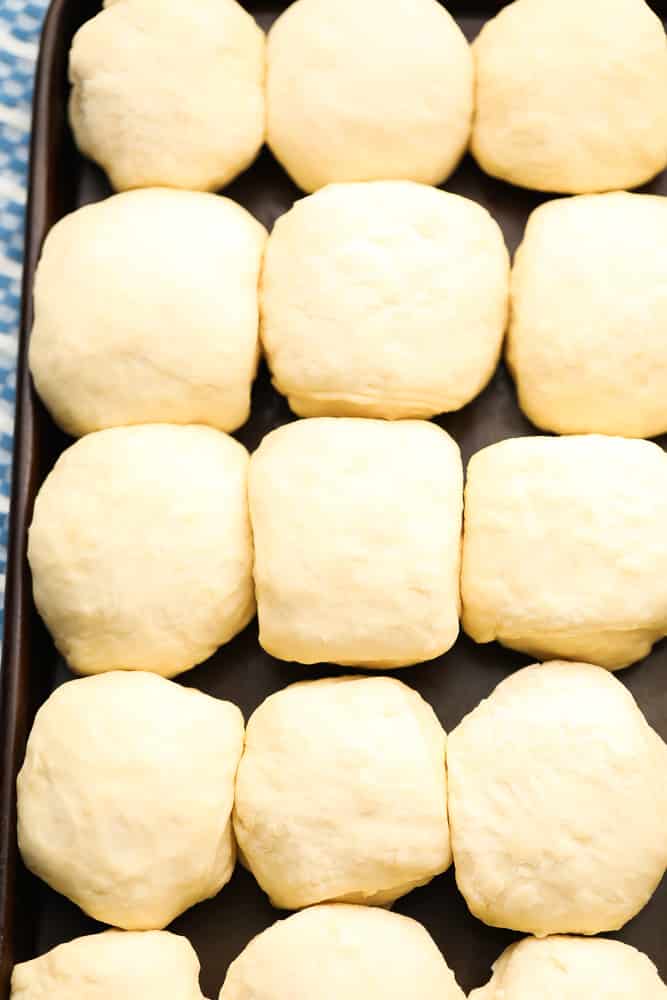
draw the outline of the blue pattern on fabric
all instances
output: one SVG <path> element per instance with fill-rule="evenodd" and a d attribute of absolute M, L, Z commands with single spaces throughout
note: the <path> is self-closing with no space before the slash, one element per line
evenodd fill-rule
<path fill-rule="evenodd" d="M 24 223 L 33 82 L 40 32 L 48 0 L 0 0 L 0 587 L 4 596 L 7 536 L 7 519 L 9 503 L 16 380 L 16 356 L 17 352 Z M 0 635 L 4 617 L 2 610 L 0 620 Z"/>

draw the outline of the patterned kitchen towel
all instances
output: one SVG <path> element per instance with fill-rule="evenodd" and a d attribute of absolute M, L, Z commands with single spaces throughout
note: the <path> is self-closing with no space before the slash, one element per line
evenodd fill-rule
<path fill-rule="evenodd" d="M 23 246 L 23 228 L 26 193 L 33 81 L 40 32 L 48 0 L 0 0 L 0 589 L 0 609 L 4 603 L 8 511 L 9 503 L 16 377 L 16 367 Z M 0 636 L 4 619 L 4 610 L 0 611 Z"/>

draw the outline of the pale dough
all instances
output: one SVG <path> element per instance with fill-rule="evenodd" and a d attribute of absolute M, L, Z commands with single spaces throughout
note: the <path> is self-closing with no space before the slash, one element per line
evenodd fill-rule
<path fill-rule="evenodd" d="M 667 198 L 619 192 L 550 201 L 537 208 L 530 217 L 524 238 L 516 255 L 512 277 L 512 318 L 507 345 L 507 360 L 515 378 L 522 410 L 539 427 L 560 433 L 596 432 L 648 438 L 667 431 Z"/>
<path fill-rule="evenodd" d="M 449 867 L 451 859 L 446 803 L 445 734 L 431 707 L 413 690 L 395 679 L 383 677 L 346 677 L 297 683 L 269 697 L 250 718 L 236 786 L 234 828 L 243 858 L 275 906 L 294 909 L 325 901 L 387 904 Z"/>
<path fill-rule="evenodd" d="M 250 509 L 255 543 L 255 576 L 261 645 L 274 656 L 307 664 L 323 661 L 374 668 L 404 666 L 439 656 L 453 645 L 458 633 L 462 471 L 457 444 L 435 424 L 422 421 L 391 422 L 351 418 L 315 418 L 289 424 L 268 434 L 251 458 L 249 480 Z"/>
<path fill-rule="evenodd" d="M 58 946 L 37 959 L 19 964 L 13 969 L 11 995 L 13 1000 L 140 1000 L 203 1000 L 199 985 L 199 960 L 186 938 L 164 931 L 124 932 L 112 930 L 102 933 L 88 935 Z"/>
<path fill-rule="evenodd" d="M 156 422 L 208 424 L 229 432 L 246 422 L 250 409 L 250 391 L 258 359 L 258 279 L 266 231 L 248 212 L 228 199 L 204 193 L 157 189 L 127 192 L 80 209 L 60 220 L 47 236 L 36 273 L 34 295 L 35 316 L 28 357 L 36 388 L 57 423 L 73 437 L 110 426 Z"/>
<path fill-rule="evenodd" d="M 160 185 L 200 190 L 217 190 L 251 164 L 265 139 L 265 36 L 251 16 L 234 0 L 105 0 L 104 10 L 85 23 L 74 36 L 69 61 L 69 76 L 72 87 L 68 113 L 78 148 L 105 169 L 116 190 Z"/>
<path fill-rule="evenodd" d="M 97 920 L 130 930 L 161 929 L 193 904 L 213 896 L 229 881 L 236 860 L 231 818 L 235 777 L 243 746 L 244 722 L 237 706 L 144 672 L 111 672 L 103 675 L 72 680 L 59 687 L 37 713 L 17 783 L 19 845 L 25 866 Z"/>
<path fill-rule="evenodd" d="M 555 936 L 541 940 L 526 938 L 506 949 L 493 966 L 493 976 L 487 985 L 472 992 L 468 1000 L 586 1000 L 667 1000 L 667 987 L 659 977 L 655 966 L 645 954 L 626 944 L 610 939 Z"/>
<path fill-rule="evenodd" d="M 476 108 L 471 150 L 481 167 L 494 176 L 525 187 L 566 193 L 583 193 L 639 186 L 663 170 L 667 162 L 667 48 L 663 24 L 643 0 L 515 0 L 485 25 L 473 45 L 476 71 Z"/>
<path fill-rule="evenodd" d="M 450 14 L 435 0 L 295 0 L 278 19 L 269 31 L 267 55 L 267 125 L 269 146 L 296 183 L 308 192 L 332 182 L 384 179 L 408 179 L 436 185 L 449 176 L 463 154 L 469 138 L 473 107 L 473 65 L 469 44 Z"/>
<path fill-rule="evenodd" d="M 365 183 L 331 185 L 299 202 L 277 221 L 267 245 L 261 292 L 262 339 L 276 387 L 288 397 L 291 408 L 301 416 L 366 416 L 388 418 L 425 417 L 460 408 L 480 392 L 496 368 L 508 313 L 509 258 L 500 228 L 484 208 L 469 199 L 410 181 L 378 181 Z"/>
<path fill-rule="evenodd" d="M 667 633 L 667 454 L 650 442 L 592 435 L 561 438 L 531 437 L 506 440 L 483 449 L 471 458 L 467 475 L 461 591 L 463 629 L 477 642 L 497 641 L 540 658 L 581 659 L 617 670 L 646 656 L 655 642 Z"/>
<path fill-rule="evenodd" d="M 375 1000 L 464 1000 L 464 995 L 434 942 L 423 926 L 410 918 L 375 908 L 338 904 L 312 907 L 275 923 L 253 939 L 230 966 L 220 994 L 220 1000 Z"/>
<path fill-rule="evenodd" d="M 488 924 L 543 936 L 555 933 L 595 934 L 620 928 L 647 904 L 667 868 L 667 793 L 665 785 L 667 746 L 649 726 L 628 690 L 610 672 L 587 663 L 553 662 L 523 668 L 502 682 L 448 737 L 449 816 L 457 884 L 473 914 Z"/>
<path fill-rule="evenodd" d="M 199 663 L 239 632 L 253 617 L 255 608 L 252 578 L 252 542 L 247 506 L 248 451 L 235 440 L 210 427 L 159 425 L 115 428 L 88 435 L 64 451 L 38 492 L 27 542 L 35 602 L 61 653 L 76 673 L 95 673 L 111 669 L 148 670 L 171 677 Z"/>

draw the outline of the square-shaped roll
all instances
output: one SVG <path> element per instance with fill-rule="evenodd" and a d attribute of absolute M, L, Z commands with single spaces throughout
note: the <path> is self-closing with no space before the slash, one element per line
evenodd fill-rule
<path fill-rule="evenodd" d="M 255 544 L 255 576 L 261 644 L 273 656 L 306 664 L 325 662 L 373 668 L 400 667 L 435 658 L 450 648 L 458 635 L 460 547 L 462 504 L 462 467 L 458 445 L 437 425 L 422 421 L 389 422 L 356 418 L 316 418 L 296 422 L 269 433 L 251 459 L 249 485 L 250 510 Z"/>
<path fill-rule="evenodd" d="M 654 443 L 617 437 L 586 435 L 560 438 L 530 437 L 502 441 L 478 452 L 470 461 L 467 474 L 461 591 L 464 629 L 477 643 L 499 640 L 502 644 L 544 659 L 557 658 L 585 661 L 612 669 L 625 667 L 647 655 L 655 641 L 667 634 L 667 454 Z"/>

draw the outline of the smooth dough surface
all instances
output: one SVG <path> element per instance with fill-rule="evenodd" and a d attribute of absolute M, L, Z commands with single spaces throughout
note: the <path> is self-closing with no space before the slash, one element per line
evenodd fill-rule
<path fill-rule="evenodd" d="M 242 445 L 219 431 L 199 426 L 152 425 L 115 428 L 88 435 L 64 451 L 38 492 L 27 542 L 35 602 L 59 649 L 75 673 L 95 673 L 111 669 L 148 670 L 171 677 L 204 660 L 250 622 L 255 610 L 252 576 L 252 543 L 247 506 L 248 453 Z"/>
<path fill-rule="evenodd" d="M 555 936 L 544 939 L 526 938 L 506 949 L 493 966 L 493 976 L 487 985 L 471 992 L 469 1000 L 551 1000 L 666 1000 L 667 988 L 660 978 L 654 965 L 646 955 L 629 945 L 610 939 Z"/>
<path fill-rule="evenodd" d="M 17 965 L 13 970 L 11 992 L 12 1000 L 104 1000 L 203 1000 L 199 985 L 199 962 L 193 949 L 185 937 L 163 931 L 127 932 L 113 930 L 79 938 L 54 948 L 37 959 Z"/>
<path fill-rule="evenodd" d="M 156 422 L 207 424 L 231 432 L 247 420 L 250 409 L 250 390 L 258 359 L 258 277 L 267 232 L 248 212 L 228 199 L 200 192 L 148 189 L 123 193 L 78 210 L 58 222 L 47 237 L 36 273 L 34 297 L 35 317 L 29 348 L 30 366 L 38 392 L 58 424 L 74 437 L 110 426 Z"/>
<path fill-rule="evenodd" d="M 323 662 L 378 668 L 404 666 L 437 657 L 451 647 L 458 634 L 462 469 L 458 446 L 442 429 L 425 421 L 391 422 L 351 418 L 317 418 L 292 423 L 268 434 L 250 460 L 249 499 L 255 546 L 255 577 L 261 644 L 273 656 L 306 664 Z"/>
<path fill-rule="evenodd" d="M 667 868 L 667 792 L 665 786 L 667 747 L 648 724 L 628 690 L 609 672 L 589 664 L 556 661 L 525 667 L 506 679 L 450 733 L 448 744 L 448 807 L 457 884 L 473 914 L 488 924 L 543 936 L 558 933 L 592 934 L 619 929 L 646 905 Z"/>
<path fill-rule="evenodd" d="M 113 672 L 71 681 L 59 687 L 37 713 L 18 780 L 18 841 L 26 867 L 97 920 L 131 930 L 161 929 L 193 904 L 213 896 L 230 880 L 236 859 L 231 819 L 235 777 L 243 746 L 244 722 L 237 706 L 144 672 Z"/>
<path fill-rule="evenodd" d="M 237 776 L 234 827 L 242 856 L 275 906 L 294 909 L 325 901 L 387 904 L 446 869 L 452 863 L 446 804 L 446 735 L 431 707 L 413 690 L 392 677 L 347 677 L 301 682 L 268 697 L 249 719 L 244 752 Z"/>
<path fill-rule="evenodd" d="M 69 119 L 79 149 L 105 169 L 115 190 L 162 185 L 197 190 L 215 190 L 226 184 L 253 162 L 265 138 L 265 36 L 251 16 L 234 0 L 105 0 L 104 10 L 85 23 L 75 35 L 69 57 L 69 77 L 72 88 L 69 105 Z"/>
<path fill-rule="evenodd" d="M 560 433 L 601 433 L 650 438 L 667 431 L 667 198 L 618 192 L 549 201 L 532 212 L 522 244 L 516 254 L 512 276 L 512 317 L 507 344 L 507 360 L 515 378 L 522 410 L 539 427 Z"/>
<path fill-rule="evenodd" d="M 497 641 L 540 658 L 580 659 L 613 669 L 623 668 L 647 655 L 655 642 L 667 633 L 667 454 L 652 442 L 588 435 L 562 438 L 530 437 L 506 440 L 483 449 L 470 459 L 467 476 L 461 588 L 464 630 L 477 642 Z"/>
<path fill-rule="evenodd" d="M 220 994 L 220 1000 L 372 1000 L 464 1000 L 464 995 L 434 942 L 423 926 L 410 918 L 376 908 L 337 904 L 311 907 L 274 924 L 253 939 L 230 966 Z"/>
<path fill-rule="evenodd" d="M 299 202 L 277 221 L 269 240 L 263 269 L 261 299 L 262 338 L 276 387 L 287 396 L 292 409 L 301 416 L 428 417 L 463 406 L 482 390 L 496 368 L 507 318 L 509 290 L 509 258 L 499 226 L 482 206 L 468 199 L 424 185 L 403 181 L 333 184 Z"/>
<path fill-rule="evenodd" d="M 267 55 L 267 126 L 269 147 L 297 184 L 308 192 L 332 182 L 403 178 L 436 185 L 449 176 L 463 154 L 469 138 L 473 107 L 473 64 L 469 44 L 451 15 L 435 0 L 314 0 L 295 0 L 278 19 L 269 31 Z"/>
<path fill-rule="evenodd" d="M 667 90 L 667 43 L 662 23 L 642 0 L 560 0 L 515 0 L 485 25 L 473 45 L 476 73 L 476 107 L 471 149 L 480 166 L 489 174 L 528 188 L 567 193 L 585 193 L 639 186 L 654 177 L 667 164 L 667 106 L 662 96 Z"/>

